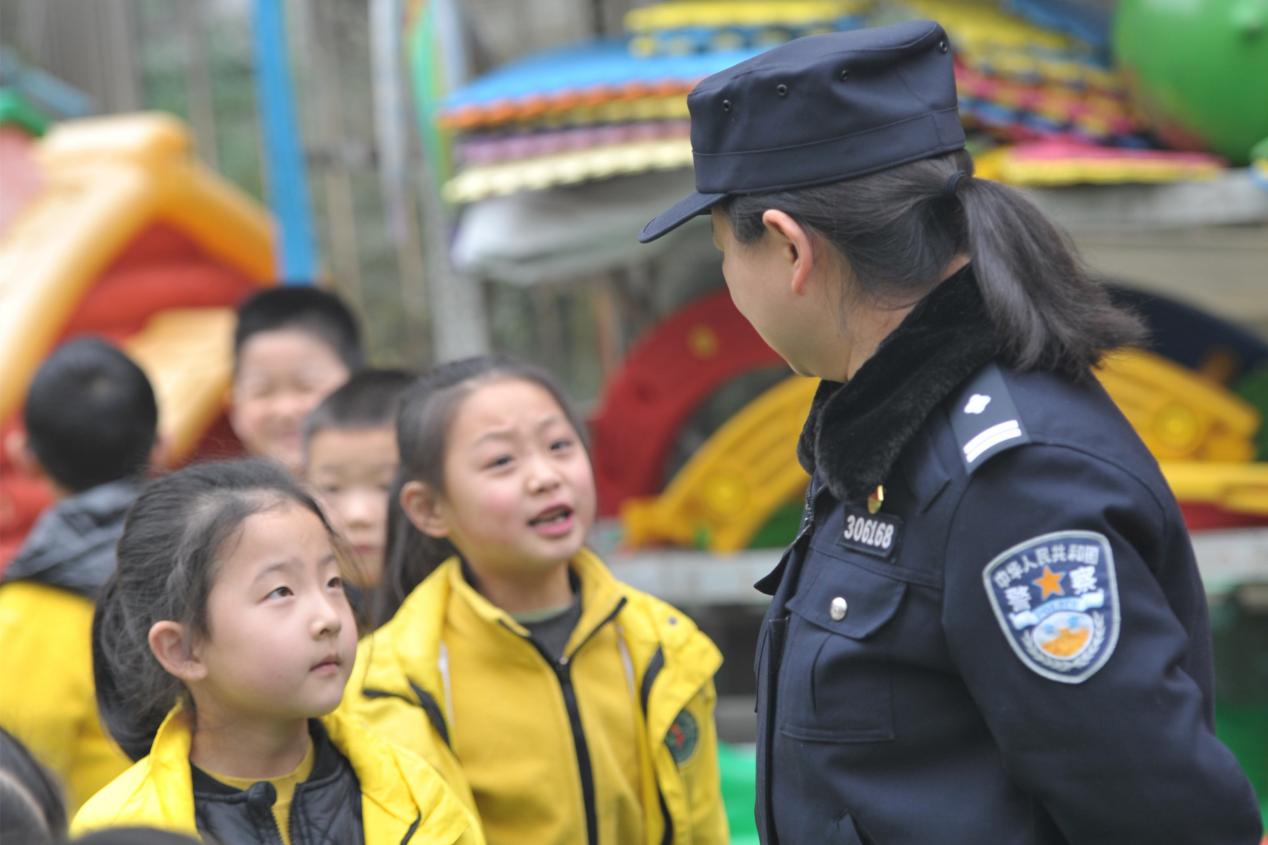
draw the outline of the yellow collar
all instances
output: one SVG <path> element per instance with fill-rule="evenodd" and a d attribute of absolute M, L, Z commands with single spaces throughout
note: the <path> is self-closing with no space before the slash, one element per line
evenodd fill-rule
<path fill-rule="evenodd" d="M 580 585 L 581 617 L 565 649 L 565 654 L 570 654 L 596 630 L 617 614 L 625 599 L 623 588 L 596 555 L 583 547 L 569 564 Z M 528 630 L 503 609 L 496 606 L 471 586 L 463 576 L 460 558 L 452 557 L 440 565 L 452 593 L 461 598 L 476 615 L 489 624 L 503 627 L 522 637 L 529 637 Z"/>

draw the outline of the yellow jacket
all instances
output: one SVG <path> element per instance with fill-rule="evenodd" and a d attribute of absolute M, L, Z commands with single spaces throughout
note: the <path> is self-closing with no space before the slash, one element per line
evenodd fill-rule
<path fill-rule="evenodd" d="M 484 841 L 474 817 L 431 767 L 411 752 L 397 748 L 335 713 L 320 719 L 335 747 L 348 759 L 360 784 L 365 845 L 483 845 Z M 149 754 L 90 799 L 73 819 L 70 832 L 74 837 L 95 829 L 135 825 L 162 828 L 198 837 L 191 768 L 189 760 L 191 737 L 187 714 L 178 706 L 160 726 Z"/>
<path fill-rule="evenodd" d="M 597 557 L 584 549 L 571 566 L 580 583 L 581 615 L 558 666 L 540 654 L 523 627 L 466 583 L 457 558 L 449 560 L 411 593 L 392 620 L 363 641 L 341 708 L 408 748 L 422 752 L 478 812 L 490 845 L 576 845 L 725 843 L 728 837 L 717 762 L 713 677 L 722 662 L 717 648 L 685 615 L 666 604 L 615 580 Z"/>
<path fill-rule="evenodd" d="M 0 680 L 0 724 L 18 738 L 61 780 L 67 790 L 68 812 L 73 813 L 84 801 L 129 767 L 130 761 L 107 735 L 98 719 L 94 690 L 91 653 L 91 622 L 95 605 L 87 598 L 72 592 L 25 579 L 0 585 Z"/>

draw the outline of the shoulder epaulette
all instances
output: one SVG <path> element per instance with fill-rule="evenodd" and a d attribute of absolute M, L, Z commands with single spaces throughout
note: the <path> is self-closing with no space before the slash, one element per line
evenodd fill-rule
<path fill-rule="evenodd" d="M 999 366 L 992 361 L 978 371 L 960 390 L 948 407 L 952 427 L 966 471 L 971 474 L 998 453 L 1031 442 Z"/>

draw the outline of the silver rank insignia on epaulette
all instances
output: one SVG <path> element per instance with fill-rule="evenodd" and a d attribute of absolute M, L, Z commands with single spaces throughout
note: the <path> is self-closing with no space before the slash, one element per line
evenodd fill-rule
<path fill-rule="evenodd" d="M 959 392 L 949 407 L 952 428 L 960 450 L 960 455 L 967 471 L 972 473 L 994 455 L 1030 441 L 998 365 L 992 362 L 987 364 L 973 376 Z"/>

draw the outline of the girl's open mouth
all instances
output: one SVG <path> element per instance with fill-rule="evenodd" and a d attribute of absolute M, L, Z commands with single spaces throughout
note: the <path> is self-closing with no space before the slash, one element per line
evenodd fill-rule
<path fill-rule="evenodd" d="M 571 531 L 574 521 L 574 511 L 570 508 L 562 505 L 547 509 L 529 521 L 529 525 L 535 529 L 538 533 L 550 537 L 561 536 Z"/>

